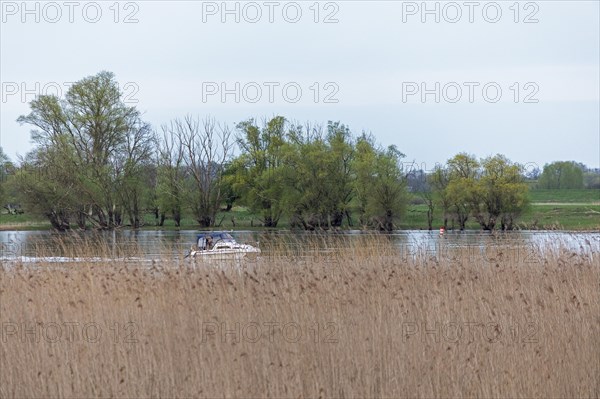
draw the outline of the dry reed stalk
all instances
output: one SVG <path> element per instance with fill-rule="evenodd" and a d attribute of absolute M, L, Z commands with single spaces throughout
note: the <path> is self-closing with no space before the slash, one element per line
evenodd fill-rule
<path fill-rule="evenodd" d="M 439 255 L 420 247 L 406 254 L 381 237 L 367 236 L 357 239 L 326 242 L 320 237 L 290 245 L 280 241 L 265 249 L 265 256 L 254 262 L 208 264 L 171 259 L 152 264 L 120 261 L 68 263 L 0 268 L 0 312 L 2 327 L 0 355 L 0 397 L 462 397 L 598 397 L 600 392 L 600 255 L 596 252 L 574 253 L 563 248 L 543 253 L 527 253 L 512 244 L 475 249 L 447 247 Z M 109 257 L 114 249 L 106 245 L 94 254 Z M 84 256 L 83 250 L 70 255 Z"/>

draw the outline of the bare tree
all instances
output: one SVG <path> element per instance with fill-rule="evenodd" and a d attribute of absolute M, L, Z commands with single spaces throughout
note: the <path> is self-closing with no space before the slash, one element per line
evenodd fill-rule
<path fill-rule="evenodd" d="M 188 115 L 183 120 L 177 119 L 172 123 L 172 132 L 180 142 L 183 150 L 183 163 L 191 179 L 188 189 L 188 198 L 196 219 L 201 227 L 210 227 L 215 225 L 217 212 L 220 208 L 223 197 L 221 190 L 222 186 L 222 178 L 225 166 L 230 159 L 234 141 L 229 127 L 220 125 L 212 118 L 201 120 Z"/>

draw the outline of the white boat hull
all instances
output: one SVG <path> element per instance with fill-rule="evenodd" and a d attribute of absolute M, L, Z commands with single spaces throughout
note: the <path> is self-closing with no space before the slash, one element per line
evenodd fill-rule
<path fill-rule="evenodd" d="M 261 251 L 257 248 L 249 246 L 242 246 L 243 248 L 218 249 L 212 250 L 191 250 L 189 256 L 194 258 L 215 259 L 233 259 L 252 258 L 256 258 Z"/>

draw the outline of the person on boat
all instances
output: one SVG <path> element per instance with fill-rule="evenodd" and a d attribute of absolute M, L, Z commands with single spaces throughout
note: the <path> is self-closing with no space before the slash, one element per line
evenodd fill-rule
<path fill-rule="evenodd" d="M 206 250 L 211 250 L 212 248 L 213 243 L 213 239 L 211 235 L 207 235 L 206 240 Z"/>

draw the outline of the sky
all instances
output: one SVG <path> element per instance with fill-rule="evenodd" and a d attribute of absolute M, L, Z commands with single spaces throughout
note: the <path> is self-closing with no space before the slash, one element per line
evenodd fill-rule
<path fill-rule="evenodd" d="M 326 125 L 329 120 L 342 122 L 356 134 L 371 132 L 382 145 L 396 145 L 406 156 L 404 161 L 427 171 L 461 151 L 484 157 L 500 153 L 530 169 L 558 160 L 572 160 L 600 168 L 600 10 L 598 1 L 459 1 L 455 2 L 421 1 L 219 1 L 43 2 L 1 1 L 0 52 L 1 109 L 0 114 L 0 145 L 13 160 L 31 150 L 30 127 L 17 124 L 16 118 L 29 112 L 29 102 L 40 94 L 64 95 L 71 83 L 104 70 L 114 72 L 128 104 L 135 105 L 155 128 L 188 114 L 213 118 L 232 127 L 240 121 L 283 115 L 291 121 Z"/>

